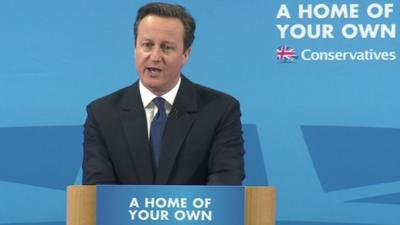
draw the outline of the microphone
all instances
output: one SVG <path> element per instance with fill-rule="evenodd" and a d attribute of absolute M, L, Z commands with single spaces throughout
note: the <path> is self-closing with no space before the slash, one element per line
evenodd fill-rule
<path fill-rule="evenodd" d="M 177 111 L 174 107 L 169 114 L 168 117 L 170 119 L 177 119 L 179 115 L 178 109 Z"/>

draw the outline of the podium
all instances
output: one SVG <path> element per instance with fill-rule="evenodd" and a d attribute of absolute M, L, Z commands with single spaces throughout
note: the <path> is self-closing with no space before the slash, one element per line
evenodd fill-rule
<path fill-rule="evenodd" d="M 272 187 L 263 187 L 259 186 L 255 187 L 249 186 L 244 188 L 244 209 L 245 225 L 275 225 L 275 189 Z M 75 186 L 67 186 L 67 225 L 96 225 L 96 186 L 86 185 L 79 185 Z"/>

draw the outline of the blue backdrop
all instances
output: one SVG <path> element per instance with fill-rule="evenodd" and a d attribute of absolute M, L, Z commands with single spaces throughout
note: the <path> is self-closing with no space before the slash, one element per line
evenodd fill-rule
<path fill-rule="evenodd" d="M 198 27 L 189 63 L 184 67 L 184 72 L 192 81 L 230 93 L 241 102 L 246 152 L 247 185 L 274 185 L 277 189 L 277 225 L 400 225 L 400 106 L 397 99 L 400 94 L 400 84 L 398 52 L 400 43 L 396 35 L 400 15 L 397 1 L 345 0 L 278 1 L 270 0 L 231 1 L 227 0 L 205 1 L 173 1 L 185 5 L 196 19 Z M 65 225 L 65 186 L 80 183 L 82 154 L 82 125 L 86 116 L 85 107 L 90 101 L 129 85 L 137 79 L 133 63 L 133 24 L 137 8 L 146 2 L 141 0 L 68 0 L 0 0 L 0 224 L 26 225 L 30 224 Z M 334 18 L 318 18 L 325 10 L 321 6 L 311 18 L 300 18 L 296 11 L 300 4 L 358 4 L 359 18 Z M 302 33 L 301 25 L 331 24 L 334 29 L 332 38 L 296 37 Z M 345 24 L 355 24 L 359 35 L 367 24 L 376 25 L 377 36 L 370 35 L 347 38 L 340 31 Z M 366 8 L 374 2 L 381 4 L 393 4 L 393 12 L 386 17 L 371 18 Z M 299 24 L 296 29 L 282 37 L 276 24 Z M 344 61 L 338 58 L 327 60 L 320 59 L 324 52 L 348 55 Z M 276 51 L 282 53 L 281 45 L 292 54 L 284 60 L 277 58 Z M 278 17 L 278 11 L 285 3 L 291 17 Z M 380 36 L 384 24 L 392 28 L 390 35 Z M 375 15 L 381 11 L 376 7 L 369 12 Z M 307 60 L 307 54 L 312 52 L 314 60 Z M 350 53 L 361 55 L 351 59 Z M 385 60 L 385 52 L 391 56 Z M 367 61 L 368 54 L 374 57 Z"/>

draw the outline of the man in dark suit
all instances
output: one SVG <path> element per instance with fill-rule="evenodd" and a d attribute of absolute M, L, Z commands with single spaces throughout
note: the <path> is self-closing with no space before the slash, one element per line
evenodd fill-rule
<path fill-rule="evenodd" d="M 87 108 L 88 115 L 84 127 L 83 184 L 194 184 L 233 185 L 241 184 L 244 177 L 243 146 L 239 103 L 231 96 L 193 83 L 181 74 L 181 69 L 188 59 L 194 38 L 195 22 L 191 15 L 181 6 L 162 3 L 150 3 L 139 9 L 134 28 L 135 38 L 135 63 L 140 79 L 130 86 L 90 103 Z"/>

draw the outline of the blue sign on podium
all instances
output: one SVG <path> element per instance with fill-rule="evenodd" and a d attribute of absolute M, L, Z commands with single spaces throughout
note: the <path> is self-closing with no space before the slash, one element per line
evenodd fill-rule
<path fill-rule="evenodd" d="M 139 185 L 98 185 L 96 193 L 96 224 L 99 225 L 166 225 L 182 224 L 189 225 L 219 225 L 223 224 L 236 225 L 244 225 L 244 200 L 245 198 L 244 187 L 238 186 L 191 186 Z"/>

